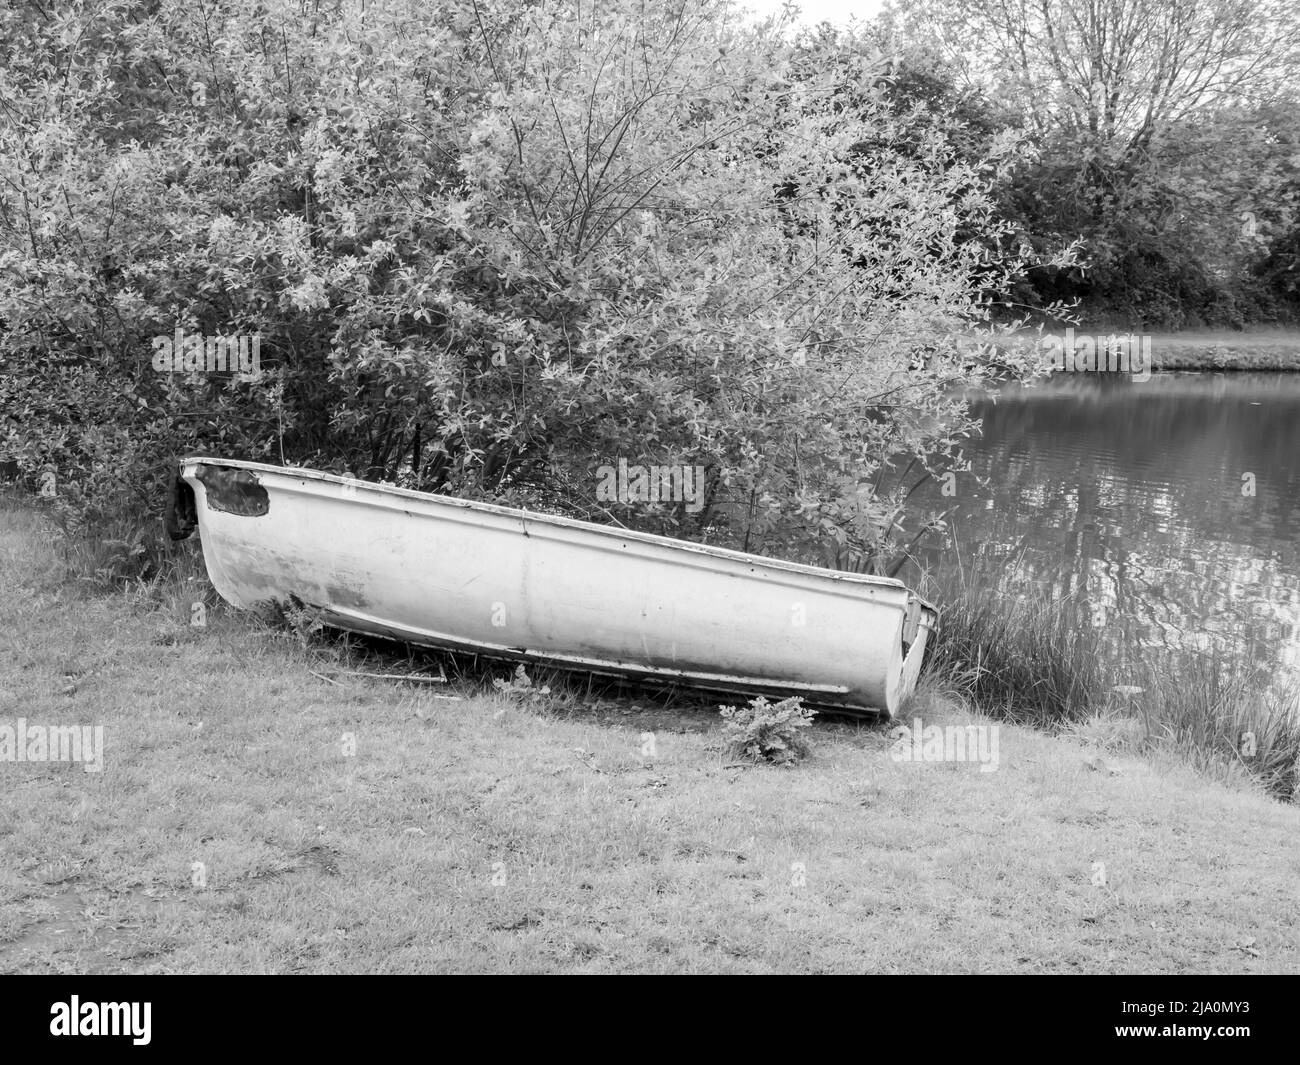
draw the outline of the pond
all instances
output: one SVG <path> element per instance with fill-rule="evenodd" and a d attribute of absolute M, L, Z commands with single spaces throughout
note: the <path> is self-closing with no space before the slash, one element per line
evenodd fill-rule
<path fill-rule="evenodd" d="M 1116 683 L 1124 683 L 1123 667 L 1133 649 L 1202 652 L 1268 670 L 1279 678 L 1300 676 L 1300 374 L 1156 374 L 1144 383 L 1119 375 L 1059 374 L 1037 386 L 1012 388 L 977 398 L 974 409 L 983 427 L 964 447 L 972 471 L 956 475 L 953 498 L 941 498 L 937 483 L 925 486 L 930 504 L 951 507 L 952 544 L 924 551 L 922 561 L 931 572 L 962 572 L 982 586 L 1008 594 L 1065 596 L 1079 624 L 1096 628 Z"/>

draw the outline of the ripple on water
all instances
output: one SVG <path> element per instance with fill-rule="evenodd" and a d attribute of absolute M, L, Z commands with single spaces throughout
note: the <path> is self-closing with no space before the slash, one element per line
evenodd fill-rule
<path fill-rule="evenodd" d="M 1157 374 L 1147 382 L 1060 375 L 1046 388 L 1018 389 L 976 404 L 984 430 L 965 447 L 975 477 L 960 477 L 957 500 L 930 496 L 933 504 L 959 505 L 951 519 L 955 544 L 925 558 L 932 567 L 955 566 L 958 553 L 965 570 L 1008 593 L 1036 585 L 1056 596 L 1073 596 L 1081 624 L 1097 625 L 1108 653 L 1119 660 L 1129 647 L 1220 652 L 1300 678 L 1300 374 Z"/>

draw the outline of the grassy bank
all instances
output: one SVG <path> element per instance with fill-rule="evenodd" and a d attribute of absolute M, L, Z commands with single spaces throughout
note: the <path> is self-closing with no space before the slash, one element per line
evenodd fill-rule
<path fill-rule="evenodd" d="M 1154 332 L 1122 323 L 1098 322 L 1073 326 L 1075 336 L 1101 338 L 1131 334 L 1150 339 L 1151 369 L 1161 371 L 1300 371 L 1300 327 L 1254 327 L 1246 330 L 1204 329 L 1173 332 Z M 998 342 L 1002 347 L 1013 348 L 1018 345 L 1037 347 L 1042 341 L 1037 329 L 1028 329 Z M 1044 324 L 1042 336 L 1063 337 L 1067 325 L 1053 322 Z"/>
<path fill-rule="evenodd" d="M 0 971 L 198 972 L 613 971 L 1300 972 L 1300 923 L 1294 906 L 1300 809 L 1270 801 L 1244 781 L 1214 782 L 1184 767 L 1003 724 L 996 772 L 967 763 L 895 762 L 888 729 L 861 723 L 819 721 L 811 759 L 792 769 L 735 766 L 721 750 L 719 716 L 701 704 L 563 693 L 531 699 L 484 692 L 487 675 L 442 686 L 404 685 L 332 673 L 347 652 L 211 607 L 202 630 L 188 625 L 202 583 L 92 597 L 68 584 L 39 519 L 11 509 L 0 514 L 0 720 L 104 726 L 104 771 L 57 763 L 0 763 Z M 938 725 L 982 722 L 932 685 L 905 714 Z"/>
<path fill-rule="evenodd" d="M 1300 371 L 1300 328 L 1261 327 L 1242 331 L 1228 330 L 1191 330 L 1174 333 L 1151 333 L 1152 360 L 1155 368 L 1161 370 L 1193 370 Z M 1106 329 L 1105 336 L 1114 330 Z"/>
<path fill-rule="evenodd" d="M 999 719 L 1072 734 L 1105 749 L 1183 762 L 1220 781 L 1248 780 L 1279 801 L 1300 800 L 1300 694 L 1295 688 L 1275 690 L 1268 678 L 1219 659 L 1196 655 L 1158 655 L 1154 650 L 1140 650 L 1123 667 L 1123 684 L 1102 667 L 1106 658 L 1093 631 L 1079 626 L 1076 615 L 1062 603 L 1048 604 L 990 596 L 986 588 L 956 580 L 930 594 L 944 609 L 928 665 L 970 704 L 985 709 Z"/>
<path fill-rule="evenodd" d="M 1076 335 L 1106 336 L 1133 333 L 1151 340 L 1152 368 L 1157 370 L 1240 371 L 1300 371 L 1300 327 L 1257 326 L 1242 330 L 1222 329 L 1191 329 L 1174 332 L 1152 331 L 1126 323 L 1098 322 L 1074 327 Z M 1061 336 L 1065 327 L 1056 324 L 1044 327 L 1046 332 Z"/>

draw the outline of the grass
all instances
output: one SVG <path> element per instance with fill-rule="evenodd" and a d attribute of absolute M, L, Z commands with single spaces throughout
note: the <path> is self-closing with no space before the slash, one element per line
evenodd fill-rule
<path fill-rule="evenodd" d="M 930 655 L 928 668 L 977 707 L 993 708 L 999 718 L 1040 727 L 1052 727 L 1086 718 L 1103 687 L 1095 643 L 1060 603 L 1041 603 L 995 596 L 974 585 L 961 585 L 931 597 L 942 605 L 941 621 Z"/>
<path fill-rule="evenodd" d="M 1277 799 L 1300 801 L 1300 693 L 1293 684 L 1274 691 L 1266 677 L 1200 656 L 1172 659 L 1173 665 L 1147 666 L 1143 690 L 1128 698 L 1125 713 L 1143 721 L 1146 747 L 1174 751 L 1202 772 L 1225 779 L 1247 775 Z"/>
<path fill-rule="evenodd" d="M 1099 321 L 1074 326 L 1076 336 L 1088 335 L 1102 337 L 1132 333 L 1150 339 L 1153 368 L 1157 370 L 1240 371 L 1300 371 L 1300 327 L 1256 325 L 1244 330 L 1202 328 L 1173 331 L 1153 331 L 1134 324 Z M 1044 334 L 1062 336 L 1066 326 L 1059 323 L 1044 324 Z M 1037 335 L 1029 330 L 1022 334 L 1024 343 L 1035 343 Z"/>
<path fill-rule="evenodd" d="M 348 645 L 271 628 L 212 603 L 198 578 L 95 595 L 71 583 L 40 517 L 0 507 L 0 720 L 105 726 L 105 770 L 95 774 L 64 763 L 0 763 L 0 972 L 916 972 L 1300 972 L 1300 929 L 1294 903 L 1300 809 L 1270 801 L 1246 780 L 1211 781 L 1182 766 L 1010 724 L 1001 725 L 999 768 L 893 761 L 889 729 L 871 723 L 819 720 L 810 730 L 814 753 L 793 768 L 730 763 L 715 703 L 607 695 L 535 676 L 533 689 L 494 691 L 488 681 L 508 667 L 419 687 L 327 672 L 357 660 Z M 931 724 L 988 723 L 932 681 L 903 713 Z M 210 602 L 204 629 L 188 625 L 194 601 Z"/>
<path fill-rule="evenodd" d="M 1279 327 L 1258 327 L 1243 331 L 1202 329 L 1151 333 L 1151 349 L 1154 368 L 1162 370 L 1194 370 L 1293 371 L 1300 370 L 1300 329 Z"/>
<path fill-rule="evenodd" d="M 996 718 L 1080 736 L 1104 746 L 1158 758 L 1181 760 L 1203 773 L 1222 780 L 1248 779 L 1278 800 L 1295 801 L 1300 787 L 1300 690 L 1272 691 L 1267 678 L 1203 656 L 1142 653 L 1125 667 L 1126 684 L 1109 683 L 1103 671 L 1104 657 L 1093 632 L 1078 625 L 1076 616 L 1063 601 L 1045 602 L 996 595 L 970 578 L 958 577 L 930 596 L 943 607 L 928 666 L 934 684 L 941 678 L 948 689 Z"/>

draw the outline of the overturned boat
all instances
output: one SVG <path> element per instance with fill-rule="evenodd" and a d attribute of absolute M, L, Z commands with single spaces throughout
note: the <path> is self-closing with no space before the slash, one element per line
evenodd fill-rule
<path fill-rule="evenodd" d="M 219 595 L 239 609 L 298 603 L 317 609 L 325 625 L 423 645 L 531 663 L 674 683 L 726 692 L 802 697 L 811 705 L 892 715 L 915 685 L 935 616 L 934 608 L 897 580 L 835 571 L 561 517 L 419 492 L 306 469 L 192 456 L 178 466 L 168 526 L 175 539 L 199 528 L 207 572 Z"/>

